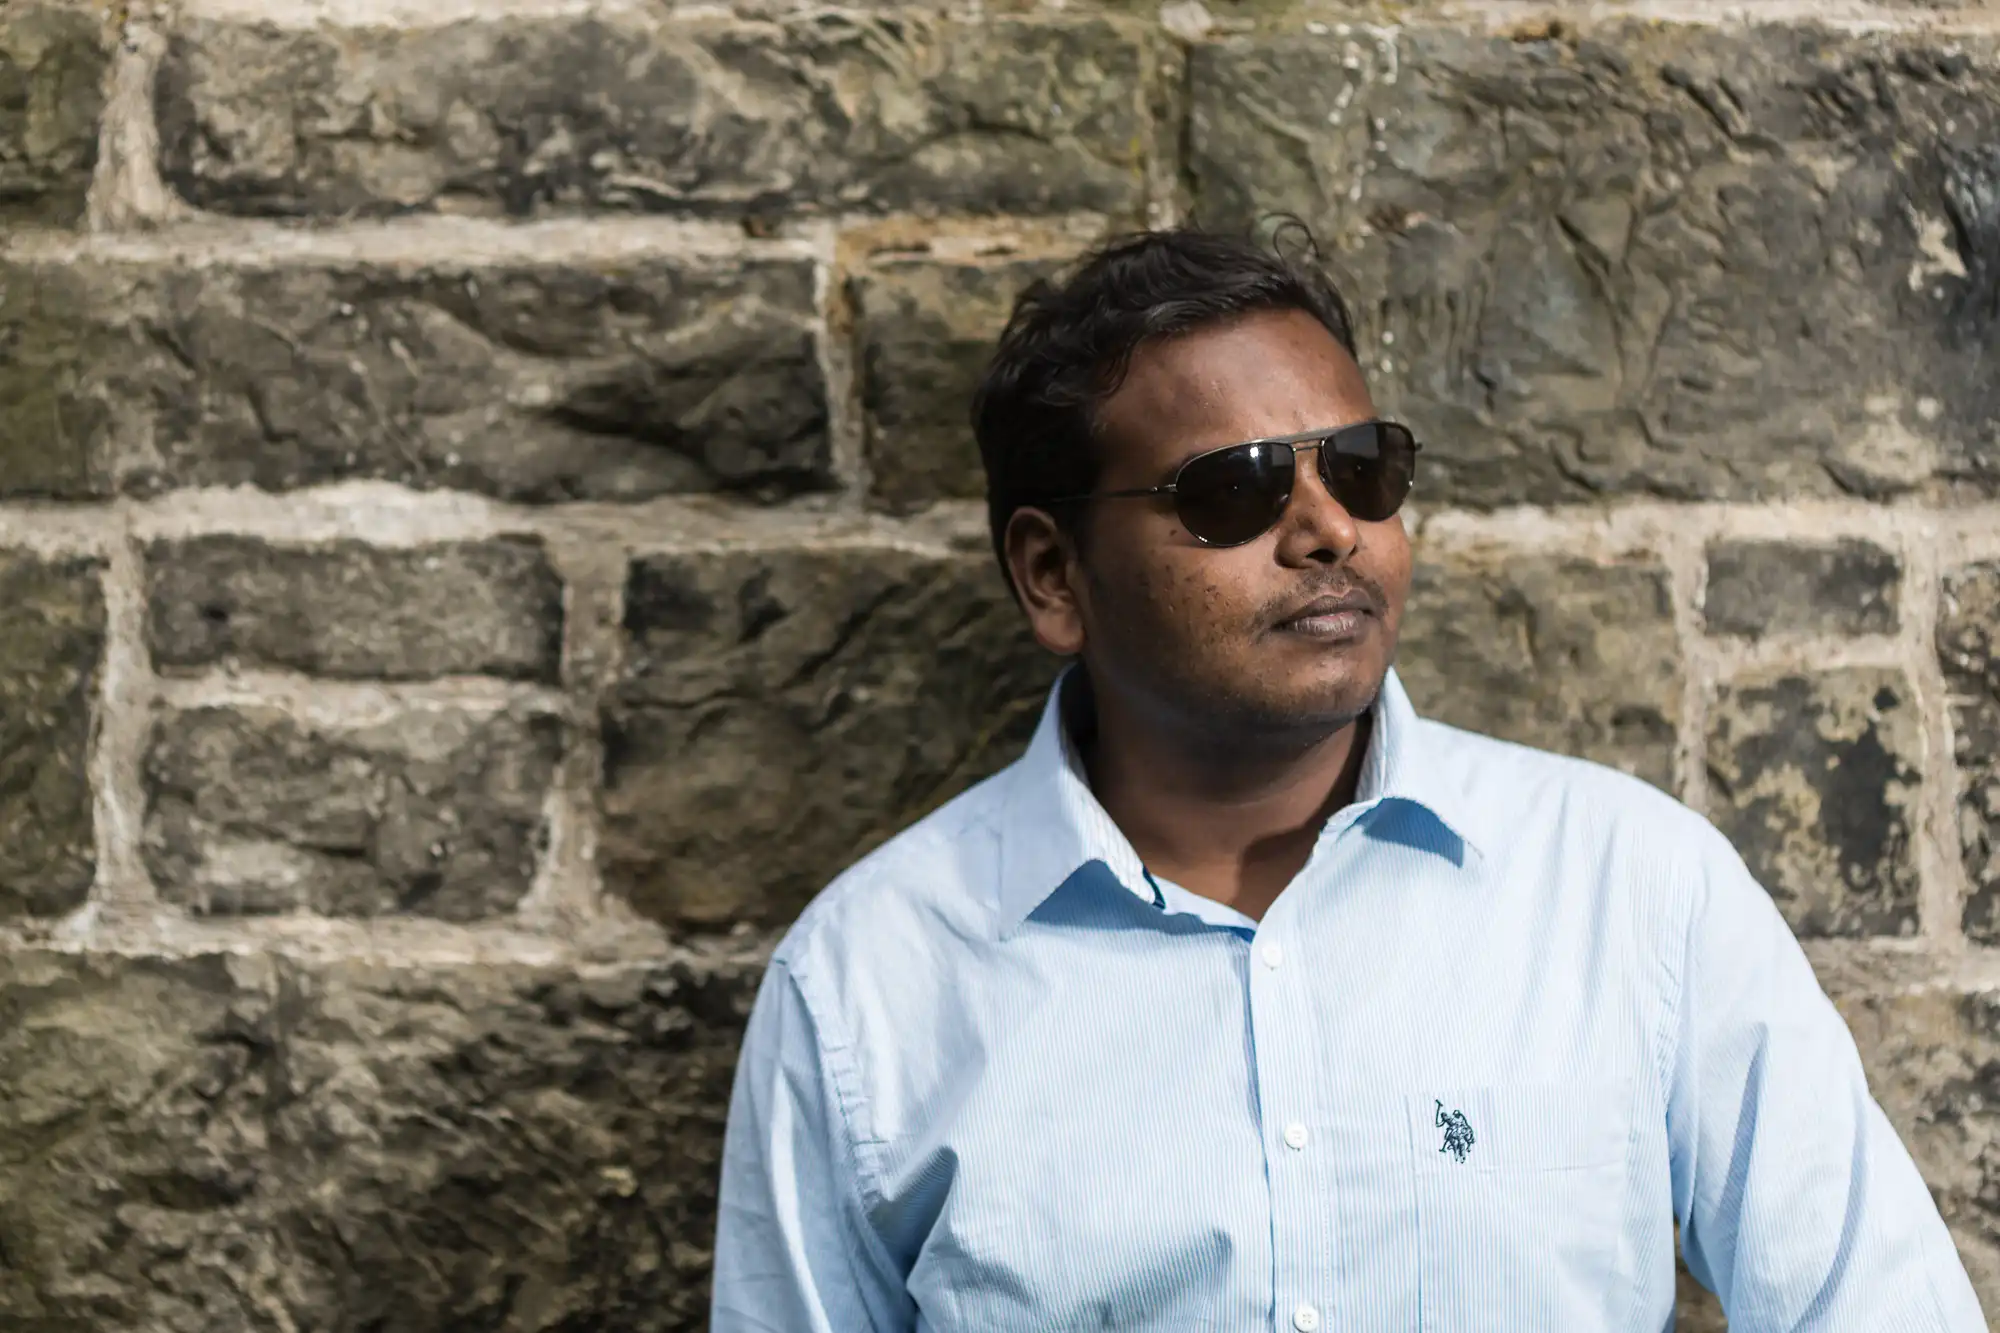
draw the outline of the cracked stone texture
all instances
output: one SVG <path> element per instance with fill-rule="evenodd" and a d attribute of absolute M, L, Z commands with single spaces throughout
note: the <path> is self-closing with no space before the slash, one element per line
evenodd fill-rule
<path fill-rule="evenodd" d="M 1964 927 L 1969 937 L 1980 944 L 2000 943 L 2000 562 L 1987 562 L 1948 571 L 1943 580 L 1937 643 L 1939 660 L 1944 673 L 1959 777 L 1957 813 L 1963 863 L 1970 891 L 1964 912 Z"/>
<path fill-rule="evenodd" d="M 1757 639 L 1772 633 L 1816 633 L 1829 635 L 1888 634 L 1897 630 L 1901 564 L 1893 554 L 1868 541 L 1846 539 L 1826 545 L 1775 541 L 1723 541 L 1709 546 L 1707 586 L 1702 612 L 1708 631 Z"/>
<path fill-rule="evenodd" d="M 97 562 L 83 559 L 51 559 L 0 549 L 0 918 L 60 914 L 83 904 L 95 874 L 94 813 L 88 766 L 96 690 L 105 643 L 105 612 Z"/>
<path fill-rule="evenodd" d="M 971 400 L 1018 294 L 1032 282 L 1055 271 L 1056 261 L 1027 260 L 993 263 L 942 263 L 926 259 L 886 261 L 849 279 L 861 329 L 861 385 L 873 495 L 888 508 L 905 509 L 943 498 L 982 498 L 986 479 L 969 419 Z"/>
<path fill-rule="evenodd" d="M 106 447 L 117 402 L 91 387 L 121 356 L 131 354 L 104 323 L 81 316 L 82 293 L 63 270 L 39 271 L 0 261 L 0 498 L 84 499 L 109 493 L 111 460 Z"/>
<path fill-rule="evenodd" d="M 1497 737 L 1612 765 L 1670 791 L 1683 677 L 1666 568 L 1642 558 L 1602 563 L 1574 557 L 1520 556 L 1508 553 L 1429 554 L 1420 545 L 1398 649 L 1397 670 L 1419 711 L 1438 720 Z"/>
<path fill-rule="evenodd" d="M 876 547 L 663 555 L 634 562 L 627 586 L 625 677 L 604 712 L 603 833 L 599 856 L 607 886 L 649 917 L 692 929 L 789 922 L 810 897 L 866 851 L 1018 755 L 1032 731 L 1059 664 L 1035 645 L 988 554 L 933 555 Z"/>
<path fill-rule="evenodd" d="M 481 18 L 437 27 L 308 29 L 190 19 L 174 35 L 157 90 L 163 173 L 169 185 L 199 207 L 246 215 L 336 217 L 423 211 L 523 216 L 585 209 L 752 215 L 824 210 L 1039 213 L 1084 210 L 1135 216 L 1142 209 L 1147 63 L 1139 40 L 1110 21 L 950 23 L 914 14 L 820 14 L 762 23 L 578 14 Z"/>
<path fill-rule="evenodd" d="M 349 540 L 311 548 L 279 546 L 253 538 L 218 536 L 154 544 L 147 553 L 148 642 L 157 669 L 197 669 L 228 665 L 292 670 L 318 676 L 410 680 L 473 673 L 552 684 L 560 679 L 563 626 L 563 584 L 539 541 L 523 537 L 388 550 Z"/>
<path fill-rule="evenodd" d="M 109 57 L 103 20 L 86 9 L 28 2 L 0 10 L 0 223 L 69 225 L 81 220 L 97 154 L 98 122 L 104 106 L 102 88 Z"/>
<path fill-rule="evenodd" d="M 1913 935 L 1918 926 L 1918 876 L 1912 843 L 1919 810 L 1921 724 L 1910 683 L 1898 670 L 1849 668 L 1808 675 L 1786 674 L 1735 682 L 1721 690 L 1711 711 L 1707 754 L 1711 814 L 1800 937 Z"/>
<path fill-rule="evenodd" d="M 563 745 L 559 719 L 519 708 L 487 715 L 449 707 L 413 707 L 336 725 L 310 725 L 273 706 L 203 707 L 166 715 L 156 723 L 143 767 L 147 801 L 143 855 L 163 898 L 200 915 L 249 915 L 305 910 L 347 918 L 406 913 L 462 923 L 506 913 L 528 892 L 549 834 L 543 808 Z"/>
<path fill-rule="evenodd" d="M 1963 992 L 1935 985 L 1844 990 L 1830 983 L 1829 990 L 1855 1038 L 1868 1073 L 1870 1088 L 1914 1157 L 1948 1226 L 1989 1319 L 2000 1310 L 2000 992 Z"/>
<path fill-rule="evenodd" d="M 1414 422 L 1424 443 L 1425 502 L 1482 506 L 1585 501 L 1618 493 L 1708 499 L 1917 492 L 1937 497 L 2000 495 L 2000 381 L 1988 371 L 2000 318 L 2000 54 L 1993 36 L 1912 32 L 1841 33 L 1806 23 L 1717 28 L 1665 23 L 1562 23 L 1503 37 L 1417 22 L 1386 35 L 1291 32 L 1193 47 L 1189 170 L 1201 219 L 1234 225 L 1281 207 L 1311 220 L 1350 279 L 1380 402 Z"/>
<path fill-rule="evenodd" d="M 705 960 L 589 964 L 310 962 L 266 954 L 171 959 L 24 951 L 0 956 L 0 1328 L 32 1333 L 259 1333 L 284 1327 L 328 1333 L 584 1333 L 667 1333 L 704 1328 L 720 1146 L 737 1043 L 756 983 L 756 969 Z"/>
<path fill-rule="evenodd" d="M 816 345 L 813 265 L 804 259 L 617 258 L 613 259 L 383 264 L 295 258 L 264 265 L 114 262 L 0 263 L 0 345 L 34 349 L 26 365 L 0 368 L 0 449 L 22 453 L 21 472 L 0 471 L 0 495 L 81 495 L 115 484 L 143 494 L 177 486 L 254 485 L 271 491 L 359 478 L 468 490 L 519 501 L 635 500 L 672 492 L 728 490 L 762 496 L 830 486 L 826 393 Z"/>

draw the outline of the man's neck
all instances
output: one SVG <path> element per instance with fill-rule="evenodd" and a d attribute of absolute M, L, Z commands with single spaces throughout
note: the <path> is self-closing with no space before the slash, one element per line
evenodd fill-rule
<path fill-rule="evenodd" d="M 1320 737 L 1272 738 L 1262 745 L 1237 736 L 1224 747 L 1145 724 L 1100 700 L 1087 700 L 1089 715 L 1077 740 L 1093 793 L 1152 873 L 1258 919 L 1305 864 L 1327 817 L 1354 799 L 1371 729 L 1369 714 Z"/>

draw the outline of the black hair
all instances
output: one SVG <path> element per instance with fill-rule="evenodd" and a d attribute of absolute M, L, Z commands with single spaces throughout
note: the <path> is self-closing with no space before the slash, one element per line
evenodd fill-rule
<path fill-rule="evenodd" d="M 1018 298 L 972 406 L 973 426 L 986 476 L 989 520 L 994 550 L 1007 574 L 1003 536 L 1014 511 L 1090 492 L 1096 487 L 1102 463 L 1095 441 L 1097 410 L 1122 383 L 1134 351 L 1147 340 L 1178 335 L 1249 312 L 1296 309 L 1313 315 L 1352 356 L 1356 349 L 1350 308 L 1326 270 L 1310 230 L 1299 220 L 1286 217 L 1266 240 L 1189 228 L 1152 231 L 1116 237 L 1079 259 L 1066 275 L 1034 282 Z M 1066 505 L 1050 509 L 1058 524 L 1075 536 L 1075 509 Z"/>

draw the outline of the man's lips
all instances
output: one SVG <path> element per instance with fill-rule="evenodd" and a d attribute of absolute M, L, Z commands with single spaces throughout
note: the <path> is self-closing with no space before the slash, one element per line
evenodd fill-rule
<path fill-rule="evenodd" d="M 1337 595 L 1324 595 L 1291 612 L 1275 624 L 1277 630 L 1316 638 L 1335 639 L 1352 637 L 1363 629 L 1369 616 L 1375 613 L 1374 601 L 1361 590 L 1351 590 Z"/>

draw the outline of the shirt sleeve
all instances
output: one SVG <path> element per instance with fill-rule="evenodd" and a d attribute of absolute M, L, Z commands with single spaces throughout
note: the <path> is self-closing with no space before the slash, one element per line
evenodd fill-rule
<path fill-rule="evenodd" d="M 837 1091 L 829 1077 L 819 1035 L 797 980 L 781 962 L 771 964 L 759 988 L 734 1077 L 722 1162 L 710 1333 L 903 1333 L 914 1325 L 914 1306 L 867 1221 L 861 1199 L 858 1156 Z"/>
<path fill-rule="evenodd" d="M 1688 1269 L 1719 1296 L 1733 1333 L 1853 1330 L 1857 1333 L 1983 1333 L 1987 1326 L 1955 1246 L 1909 1153 L 1871 1093 L 1852 1037 L 1778 910 L 1719 833 L 1706 851 L 1681 972 L 1678 1041 L 1669 1093 L 1668 1120 L 1675 1207 Z"/>

